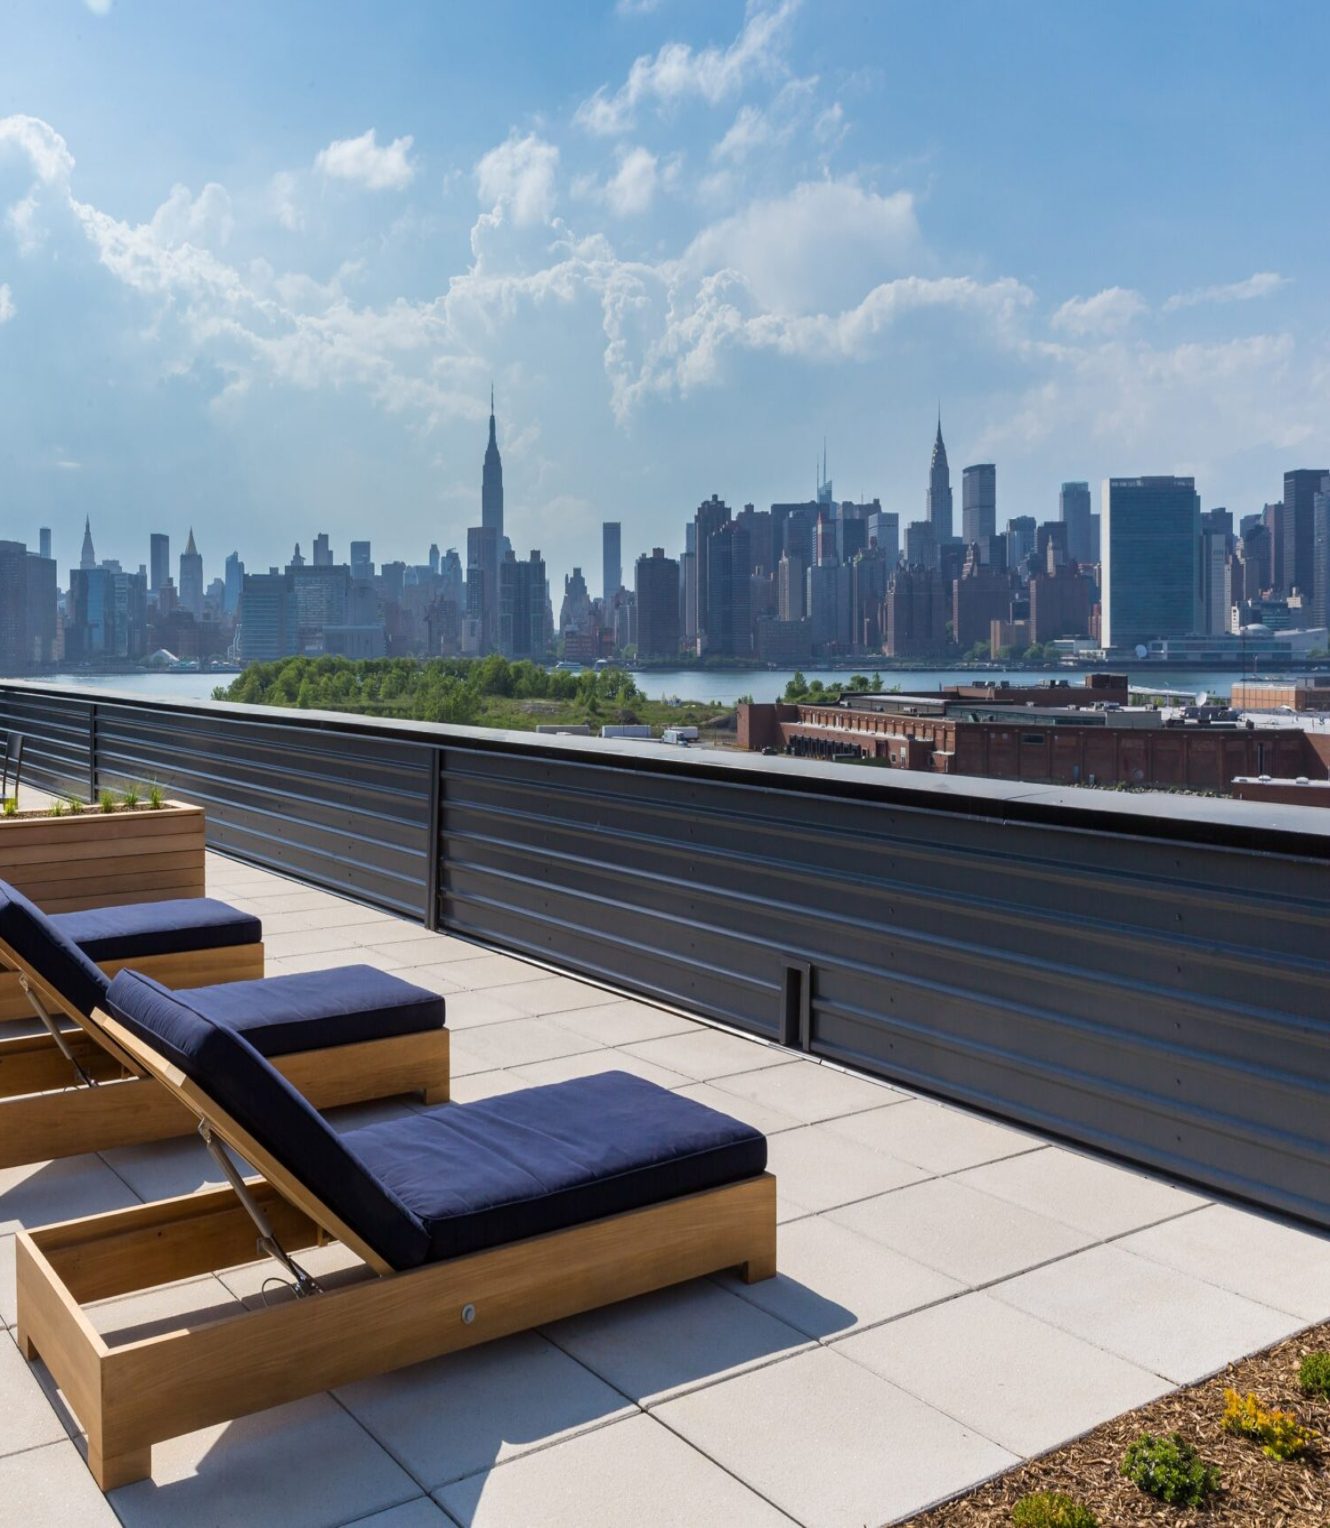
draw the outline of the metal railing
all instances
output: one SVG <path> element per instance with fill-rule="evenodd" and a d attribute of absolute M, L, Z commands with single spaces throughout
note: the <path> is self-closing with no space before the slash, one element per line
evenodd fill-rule
<path fill-rule="evenodd" d="M 1330 812 L 1187 797 L 1133 796 L 624 743 L 389 722 L 293 710 L 148 700 L 14 682 L 0 686 L 0 725 L 25 733 L 27 780 L 61 791 L 152 780 L 208 809 L 209 841 L 222 850 L 448 930 L 552 963 L 1246 1198 L 1330 1224 Z"/>

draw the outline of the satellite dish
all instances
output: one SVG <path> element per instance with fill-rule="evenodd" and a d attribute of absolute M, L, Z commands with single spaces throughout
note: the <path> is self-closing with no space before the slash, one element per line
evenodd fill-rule
<path fill-rule="evenodd" d="M 1137 644 L 1135 648 L 1135 655 L 1138 659 L 1145 660 L 1148 656 L 1148 648 L 1143 644 Z"/>
<path fill-rule="evenodd" d="M 1196 705 L 1202 707 L 1208 704 L 1209 700 L 1208 692 L 1203 690 L 1196 696 Z"/>

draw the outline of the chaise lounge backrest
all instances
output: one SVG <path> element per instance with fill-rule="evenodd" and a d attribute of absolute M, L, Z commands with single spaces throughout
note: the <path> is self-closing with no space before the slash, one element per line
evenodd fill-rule
<path fill-rule="evenodd" d="M 102 971 L 59 927 L 52 919 L 9 883 L 0 880 L 0 939 L 32 968 L 43 985 L 86 1020 L 104 1002 L 109 983 Z"/>
<path fill-rule="evenodd" d="M 110 983 L 104 1004 L 112 1017 L 178 1069 L 257 1141 L 289 1174 L 392 1267 L 403 1270 L 425 1261 L 429 1241 L 422 1223 L 348 1151 L 336 1133 L 255 1047 L 235 1029 L 214 1023 L 189 1002 L 189 994 L 170 990 L 138 972 L 122 969 Z"/>

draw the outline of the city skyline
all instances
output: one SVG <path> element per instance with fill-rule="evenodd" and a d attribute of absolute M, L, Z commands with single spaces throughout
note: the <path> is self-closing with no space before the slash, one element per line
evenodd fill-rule
<path fill-rule="evenodd" d="M 1330 299 L 1319 276 L 1316 209 L 1304 241 L 1281 238 L 1283 208 L 1326 158 L 1323 120 L 1279 121 L 1264 109 L 1291 48 L 1318 56 L 1327 20 L 1318 6 L 1288 6 L 1275 30 L 1249 5 L 1216 6 L 1204 30 L 1159 28 L 1152 7 L 1125 5 L 1107 17 L 1037 5 L 1005 18 L 975 10 L 946 37 L 946 75 L 966 112 L 934 110 L 939 36 L 928 6 L 860 16 L 834 4 L 606 4 L 568 17 L 510 3 L 448 18 L 405 4 L 371 28 L 342 14 L 239 6 L 225 29 L 210 11 L 153 6 L 15 6 L 6 24 L 6 111 L 0 132 L 0 459 L 11 535 L 96 522 L 104 545 L 125 548 L 143 525 L 225 524 L 255 565 L 282 564 L 297 528 L 346 544 L 371 518 L 398 557 L 432 541 L 460 546 L 475 513 L 474 436 L 493 376 L 510 431 L 505 447 L 507 532 L 560 568 L 598 569 L 602 521 L 621 521 L 626 559 L 659 543 L 703 495 L 763 504 L 810 493 L 809 458 L 827 434 L 838 493 L 917 518 L 920 446 L 942 395 L 959 521 L 962 467 L 999 464 L 998 516 L 1054 517 L 1060 484 L 1141 472 L 1194 477 L 1204 500 L 1247 513 L 1276 498 L 1288 460 L 1325 460 Z M 214 91 L 243 51 L 253 91 L 224 109 Z M 310 86 L 293 98 L 277 59 L 307 57 Z M 1111 102 L 1087 98 L 1079 57 L 1112 83 Z"/>

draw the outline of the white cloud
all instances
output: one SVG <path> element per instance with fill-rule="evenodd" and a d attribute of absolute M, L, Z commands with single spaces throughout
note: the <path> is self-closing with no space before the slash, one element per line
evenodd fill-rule
<path fill-rule="evenodd" d="M 299 200 L 297 176 L 284 170 L 273 175 L 269 184 L 268 195 L 268 204 L 278 223 L 289 232 L 302 232 L 305 226 L 305 214 Z"/>
<path fill-rule="evenodd" d="M 169 197 L 154 213 L 150 226 L 153 237 L 165 247 L 189 244 L 202 248 L 225 246 L 235 226 L 231 200 L 223 185 L 210 181 L 195 199 L 186 186 L 178 184 L 173 187 Z"/>
<path fill-rule="evenodd" d="M 83 0 L 87 10 L 96 15 L 101 16 L 108 15 L 112 7 L 113 0 Z"/>
<path fill-rule="evenodd" d="M 591 133 L 603 136 L 619 135 L 634 127 L 637 109 L 646 102 L 668 107 L 695 98 L 714 106 L 734 96 L 754 78 L 779 73 L 790 21 L 801 0 L 782 0 L 776 5 L 752 3 L 739 36 L 726 48 L 711 46 L 696 50 L 686 43 L 668 42 L 654 55 L 640 55 L 631 66 L 624 84 L 612 94 L 603 86 L 579 105 L 574 121 Z"/>
<path fill-rule="evenodd" d="M 711 151 L 711 160 L 739 166 L 757 154 L 787 145 L 801 128 L 806 128 L 812 120 L 818 77 L 812 76 L 788 80 L 765 109 L 749 103 L 741 106 L 731 126 Z M 820 125 L 823 118 L 838 119 L 842 109 L 837 105 L 825 110 L 817 120 Z M 820 143 L 827 141 L 827 135 L 814 123 L 814 133 Z"/>
<path fill-rule="evenodd" d="M 0 283 L 0 324 L 6 323 L 13 318 L 17 310 L 13 298 L 11 289 L 7 283 Z"/>
<path fill-rule="evenodd" d="M 887 277 L 902 273 L 909 261 L 920 254 L 919 232 L 912 195 L 904 191 L 883 196 L 845 180 L 802 183 L 784 196 L 756 201 L 697 235 L 683 256 L 683 265 L 700 273 L 732 268 L 741 274 L 761 305 L 782 311 L 809 312 L 847 305 Z"/>
<path fill-rule="evenodd" d="M 1145 341 L 1110 340 L 1083 345 L 1030 346 L 1025 365 L 1039 377 L 1022 395 L 1013 412 L 981 436 L 976 451 L 1040 458 L 1049 443 L 1070 441 L 1117 473 L 1192 471 L 1202 483 L 1222 481 L 1233 457 L 1264 447 L 1288 451 L 1321 434 L 1320 423 L 1330 411 L 1330 365 L 1301 357 L 1290 334 L 1263 334 L 1205 344 L 1189 343 L 1163 349 Z"/>
<path fill-rule="evenodd" d="M 503 143 L 488 151 L 476 164 L 475 174 L 479 198 L 498 212 L 508 209 L 516 226 L 548 222 L 553 211 L 559 150 L 533 133 L 520 138 L 514 133 Z"/>
<path fill-rule="evenodd" d="M 1273 272 L 1259 272 L 1242 281 L 1195 289 L 1169 297 L 1164 305 L 1164 311 L 1168 312 L 1183 308 L 1206 304 L 1223 304 L 1258 299 L 1269 295 L 1288 283 L 1288 278 Z"/>
<path fill-rule="evenodd" d="M 39 214 L 44 191 L 66 187 L 75 162 L 63 137 L 43 120 L 23 115 L 0 118 L 0 159 L 14 152 L 26 159 L 35 179 L 26 194 L 6 210 L 6 222 L 15 235 L 20 251 L 25 254 L 32 254 L 43 242 Z"/>
<path fill-rule="evenodd" d="M 316 155 L 314 167 L 328 177 L 358 184 L 370 190 L 401 189 L 410 184 L 415 174 L 415 168 L 408 156 L 414 140 L 411 135 L 402 136 L 383 146 L 378 145 L 376 130 L 371 128 L 358 137 L 334 141 Z"/>
<path fill-rule="evenodd" d="M 1074 297 L 1064 302 L 1052 316 L 1051 323 L 1053 329 L 1076 336 L 1117 334 L 1147 311 L 1147 305 L 1139 292 L 1114 285 L 1088 298 Z"/>
<path fill-rule="evenodd" d="M 656 156 L 639 145 L 622 154 L 617 172 L 609 181 L 606 188 L 606 198 L 612 210 L 620 216 L 640 215 L 649 210 L 654 199 L 658 178 Z"/>
<path fill-rule="evenodd" d="M 660 8 L 665 0 L 616 0 L 615 7 L 616 13 L 622 17 L 638 17 L 651 14 Z"/>
<path fill-rule="evenodd" d="M 772 125 L 765 112 L 750 103 L 741 107 L 734 121 L 723 137 L 712 149 L 712 159 L 719 161 L 743 162 L 757 149 L 766 147 L 773 141 L 774 133 Z"/>

